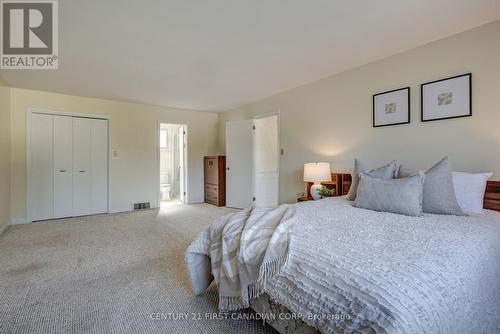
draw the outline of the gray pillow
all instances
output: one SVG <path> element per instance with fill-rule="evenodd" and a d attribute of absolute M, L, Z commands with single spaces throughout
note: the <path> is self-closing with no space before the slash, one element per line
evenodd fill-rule
<path fill-rule="evenodd" d="M 423 212 L 436 214 L 455 215 L 460 216 L 465 215 L 457 201 L 454 189 L 452 173 L 452 169 L 447 156 L 427 171 L 425 173 L 425 179 L 423 191 Z M 415 171 L 402 166 L 401 166 L 398 173 L 398 178 L 406 177 Z"/>
<path fill-rule="evenodd" d="M 422 216 L 422 198 L 424 182 L 424 177 L 423 173 L 416 173 L 406 178 L 385 180 L 371 177 L 361 172 L 357 195 L 353 206 L 377 211 L 388 212 L 410 216 Z"/>
<path fill-rule="evenodd" d="M 362 162 L 357 159 L 355 159 L 354 169 L 352 173 L 352 180 L 350 189 L 347 196 L 347 200 L 354 201 L 356 198 L 357 191 L 359 180 L 359 174 L 362 173 L 377 178 L 386 180 L 394 178 L 396 170 L 397 164 L 395 160 L 386 165 L 382 167 L 370 171 Z"/>

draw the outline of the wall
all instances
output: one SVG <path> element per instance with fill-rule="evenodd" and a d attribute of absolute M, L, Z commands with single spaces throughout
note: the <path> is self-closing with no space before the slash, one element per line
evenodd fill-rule
<path fill-rule="evenodd" d="M 216 149 L 216 136 L 217 114 L 199 112 L 81 97 L 12 88 L 11 95 L 12 164 L 11 169 L 11 213 L 14 224 L 24 222 L 26 215 L 26 118 L 28 108 L 38 108 L 64 112 L 103 115 L 111 117 L 110 140 L 111 150 L 119 150 L 119 159 L 111 159 L 110 172 L 111 211 L 119 211 L 130 210 L 134 202 L 150 201 L 152 206 L 157 206 L 158 180 L 158 122 L 182 124 L 187 124 L 188 158 L 188 194 L 190 203 L 203 202 L 203 156 L 214 153 Z"/>
<path fill-rule="evenodd" d="M 295 202 L 298 192 L 303 192 L 302 169 L 305 162 L 326 161 L 331 163 L 333 171 L 346 172 L 352 167 L 353 159 L 358 157 L 366 161 L 371 166 L 376 167 L 392 159 L 397 159 L 413 168 L 427 168 L 444 156 L 449 155 L 455 170 L 472 171 L 495 171 L 494 179 L 500 179 L 500 127 L 500 20 L 490 24 L 452 36 L 406 52 L 347 71 L 224 113 L 219 115 L 218 143 L 219 153 L 225 153 L 225 121 L 249 118 L 276 110 L 280 110 L 280 141 L 285 153 L 280 162 L 280 202 Z M 424 123 L 420 122 L 420 84 L 435 80 L 472 71 L 473 89 L 473 117 Z M 411 86 L 411 124 L 380 128 L 372 128 L 372 94 L 407 86 Z"/>
<path fill-rule="evenodd" d="M 7 227 L 10 221 L 10 153 L 11 155 L 10 146 L 10 88 L 6 86 L 0 77 L 0 233 Z"/>

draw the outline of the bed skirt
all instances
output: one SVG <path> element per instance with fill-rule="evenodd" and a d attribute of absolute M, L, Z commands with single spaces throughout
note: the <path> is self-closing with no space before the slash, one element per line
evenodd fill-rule
<path fill-rule="evenodd" d="M 264 320 L 281 334 L 319 334 L 320 332 L 316 329 L 308 325 L 300 319 L 299 319 L 290 311 L 284 306 L 279 304 L 270 298 L 267 294 L 264 294 L 251 302 L 251 308 L 257 313 L 265 315 Z"/>

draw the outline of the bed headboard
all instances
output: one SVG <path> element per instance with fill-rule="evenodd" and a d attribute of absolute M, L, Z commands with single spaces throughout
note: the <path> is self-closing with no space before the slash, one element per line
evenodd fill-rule
<path fill-rule="evenodd" d="M 500 181 L 488 181 L 484 199 L 484 208 L 487 209 L 493 210 L 500 211 Z"/>
<path fill-rule="evenodd" d="M 484 208 L 497 211 L 500 211 L 500 181 L 488 181 L 486 190 L 484 198 Z M 351 183 L 351 174 L 343 174 L 343 193 L 344 195 L 348 193 Z"/>

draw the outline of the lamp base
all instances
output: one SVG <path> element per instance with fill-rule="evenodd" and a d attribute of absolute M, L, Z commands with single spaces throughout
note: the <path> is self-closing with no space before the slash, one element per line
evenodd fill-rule
<path fill-rule="evenodd" d="M 320 182 L 316 182 L 311 186 L 310 190 L 311 198 L 312 196 L 313 200 L 318 200 L 322 198 L 322 197 L 319 192 L 322 188 L 323 187 Z"/>

